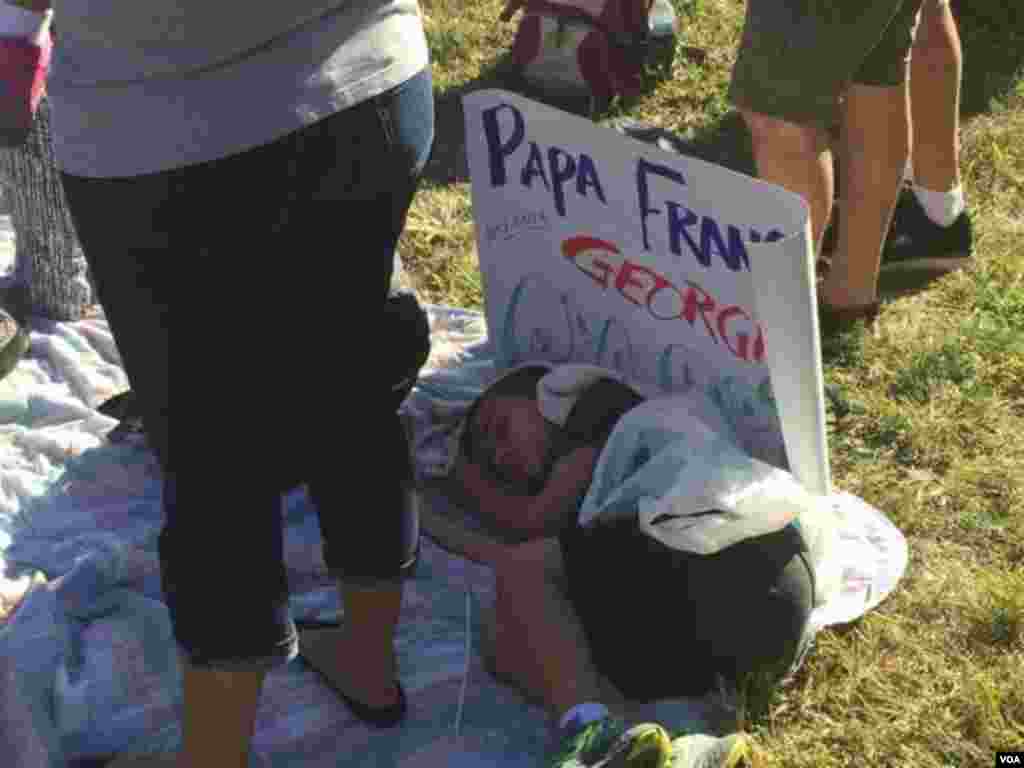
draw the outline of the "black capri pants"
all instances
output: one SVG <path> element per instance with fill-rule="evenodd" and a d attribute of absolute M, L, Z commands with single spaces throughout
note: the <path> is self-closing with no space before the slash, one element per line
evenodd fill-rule
<path fill-rule="evenodd" d="M 67 200 L 124 366 L 141 407 L 148 438 L 164 469 L 164 524 L 159 541 L 162 583 L 177 641 L 189 664 L 201 667 L 271 666 L 295 656 L 298 638 L 289 612 L 282 539 L 281 492 L 305 480 L 318 510 L 327 567 L 344 582 L 368 586 L 398 581 L 411 573 L 418 550 L 418 521 L 410 500 L 411 458 L 393 393 L 396 369 L 415 375 L 426 356 L 421 348 L 410 357 L 410 340 L 426 333 L 421 326 L 388 330 L 388 297 L 394 250 L 433 141 L 434 111 L 429 67 L 396 88 L 270 143 L 210 162 L 131 178 L 63 178 Z"/>

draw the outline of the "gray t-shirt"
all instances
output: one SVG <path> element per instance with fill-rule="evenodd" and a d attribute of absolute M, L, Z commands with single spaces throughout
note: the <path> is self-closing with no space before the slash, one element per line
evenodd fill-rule
<path fill-rule="evenodd" d="M 53 0 L 57 39 L 48 84 L 52 113 L 54 149 L 60 168 L 70 174 L 91 177 L 120 177 L 146 174 L 218 159 L 269 142 L 407 81 L 430 63 L 417 0 L 290 0 L 286 2 L 253 3 L 234 0 Z"/>

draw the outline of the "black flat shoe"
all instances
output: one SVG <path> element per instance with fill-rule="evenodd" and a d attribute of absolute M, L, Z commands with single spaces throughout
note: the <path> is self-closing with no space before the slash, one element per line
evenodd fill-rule
<path fill-rule="evenodd" d="M 338 628 L 323 627 L 301 631 L 299 640 L 300 654 L 311 667 L 316 670 L 330 688 L 339 695 L 356 717 L 367 724 L 379 728 L 389 728 L 396 725 L 404 719 L 407 711 L 407 701 L 405 692 L 399 681 L 394 680 L 399 695 L 395 703 L 386 707 L 371 707 L 349 696 L 339 685 L 335 677 L 337 661 L 337 636 L 345 630 Z"/>
<path fill-rule="evenodd" d="M 397 701 L 389 707 L 377 708 L 371 707 L 350 697 L 343 691 L 332 684 L 332 687 L 350 709 L 361 721 L 378 728 L 390 728 L 398 724 L 404 719 L 407 712 L 407 700 L 403 687 L 396 678 L 395 683 L 398 693 Z"/>

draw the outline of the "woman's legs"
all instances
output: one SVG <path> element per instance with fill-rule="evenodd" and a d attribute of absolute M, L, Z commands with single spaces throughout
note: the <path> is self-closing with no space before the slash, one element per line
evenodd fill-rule
<path fill-rule="evenodd" d="M 963 56 L 959 33 L 948 0 L 927 0 L 922 6 L 920 25 L 912 53 L 910 82 L 913 142 L 912 155 L 915 183 L 926 189 L 945 193 L 961 185 L 959 162 L 959 114 Z"/>
<path fill-rule="evenodd" d="M 295 165 L 295 175 L 310 192 L 288 228 L 299 252 L 316 253 L 326 266 L 322 280 L 305 287 L 305 300 L 331 308 L 345 341 L 344 358 L 355 362 L 358 371 L 310 383 L 317 402 L 335 403 L 335 410 L 324 422 L 360 445 L 350 447 L 339 473 L 338 455 L 319 444 L 305 460 L 310 493 L 318 509 L 326 564 L 341 584 L 346 620 L 343 632 L 304 632 L 303 641 L 313 645 L 321 634 L 336 644 L 330 676 L 346 695 L 373 708 L 389 707 L 398 701 L 393 639 L 401 605 L 403 580 L 412 574 L 418 553 L 419 537 L 410 452 L 394 394 L 396 370 L 402 379 L 423 365 L 426 327 L 411 313 L 389 311 L 387 300 L 395 249 L 433 141 L 433 95 L 429 68 L 397 89 L 356 108 L 352 113 L 325 120 L 304 138 L 304 151 Z M 334 242 L 338 250 L 325 252 L 325 245 Z"/>
<path fill-rule="evenodd" d="M 231 232 L 231 247 L 194 237 L 214 222 L 199 215 L 218 191 L 229 191 L 239 209 L 252 211 L 254 196 L 241 193 L 251 186 L 246 160 L 125 179 L 63 178 L 69 205 L 125 368 L 143 412 L 149 442 L 164 469 L 164 526 L 159 539 L 162 584 L 184 665 L 184 743 L 181 764 L 193 768 L 245 766 L 258 696 L 266 668 L 293 656 L 297 639 L 287 614 L 287 590 L 281 557 L 280 500 L 276 487 L 243 481 L 230 468 L 233 461 L 264 460 L 238 447 L 252 445 L 257 431 L 246 406 L 216 396 L 219 381 L 226 391 L 251 364 L 250 347 L 232 333 L 231 324 L 247 312 L 250 280 L 237 254 L 256 248 L 273 233 L 268 219 L 257 212 L 247 230 L 236 230 L 242 219 L 222 212 L 222 226 Z M 171 308 L 179 319 L 174 327 L 176 358 L 175 398 L 181 405 L 175 419 L 175 455 L 169 441 Z M 217 325 L 226 328 L 229 344 L 211 344 Z M 265 466 L 246 467 L 250 477 L 264 477 Z"/>
<path fill-rule="evenodd" d="M 186 665 L 183 677 L 184 699 L 186 703 L 183 713 L 183 743 L 178 764 L 179 768 L 247 768 L 249 761 L 249 747 L 265 671 L 260 669 L 232 670 L 204 669 Z"/>
<path fill-rule="evenodd" d="M 332 153 L 318 157 L 319 172 L 306 174 L 307 188 L 295 184 L 295 165 L 304 161 L 301 131 L 271 144 L 211 163 L 133 179 L 64 179 L 71 210 L 130 380 L 142 407 L 149 438 L 165 469 L 165 525 L 160 538 L 161 574 L 175 635 L 185 657 L 184 742 L 183 766 L 229 768 L 245 765 L 264 669 L 294 656 L 298 640 L 289 616 L 281 537 L 280 491 L 302 466 L 296 447 L 319 443 L 321 423 L 277 412 L 310 394 L 280 352 L 295 340 L 284 335 L 295 328 L 307 341 L 310 330 L 326 332 L 345 298 L 354 297 L 344 328 L 356 328 L 365 287 L 337 281 L 337 265 L 324 250 L 325 243 L 344 242 L 345 221 L 335 188 L 359 189 L 366 178 L 382 178 L 381 169 L 363 169 L 364 179 L 344 177 L 334 156 L 350 145 L 337 142 Z M 399 601 L 390 587 L 374 597 L 349 597 L 351 603 L 371 606 L 362 612 L 369 636 L 390 638 Z M 181 404 L 175 423 L 176 462 L 172 459 L 169 436 L 171 303 L 177 304 L 175 400 Z M 295 238 L 309 209 L 328 210 L 334 222 L 330 238 L 305 241 Z M 336 367 L 321 333 L 304 360 L 326 364 L 310 378 L 322 384 Z M 270 395 L 266 419 L 253 419 L 253 399 L 237 397 L 231 390 L 239 385 L 250 393 Z M 393 250 L 389 250 L 379 277 L 381 306 L 390 275 Z M 369 220 L 356 211 L 348 221 L 356 243 Z M 269 326 L 249 319 L 268 306 L 273 310 Z M 393 202 L 395 193 L 379 189 L 376 201 Z M 389 136 L 399 134 L 402 126 L 388 125 Z M 399 201 L 404 214 L 412 192 Z M 364 135 L 380 134 L 380 122 Z M 342 404 L 359 412 L 359 402 Z M 358 344 L 350 357 L 360 361 Z"/>
<path fill-rule="evenodd" d="M 375 464 L 387 473 L 379 484 L 359 480 L 360 489 L 354 492 L 338 475 L 335 455 L 312 460 L 316 470 L 309 489 L 319 511 L 326 563 L 340 582 L 345 614 L 344 628 L 303 631 L 300 644 L 304 657 L 347 695 L 372 708 L 387 708 L 399 702 L 393 639 L 400 612 L 404 579 L 412 573 L 418 552 L 418 526 L 408 454 L 401 425 L 396 414 L 385 415 L 381 426 L 359 417 L 359 434 L 376 434 L 379 441 L 375 448 L 380 449 L 382 443 L 389 442 L 393 449 L 375 457 Z M 371 469 L 369 474 L 355 473 L 360 479 L 381 476 Z"/>

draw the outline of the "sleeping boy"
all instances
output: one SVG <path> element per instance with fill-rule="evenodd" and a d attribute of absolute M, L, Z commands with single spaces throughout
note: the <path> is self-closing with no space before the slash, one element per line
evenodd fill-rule
<path fill-rule="evenodd" d="M 476 510 L 487 526 L 508 545 L 470 539 L 465 554 L 493 565 L 497 579 L 494 614 L 488 634 L 491 672 L 545 705 L 558 720 L 562 747 L 554 765 L 594 764 L 593 756 L 623 742 L 623 727 L 605 704 L 620 708 L 625 700 L 644 701 L 705 694 L 723 684 L 737 687 L 753 675 L 777 680 L 796 661 L 813 601 L 813 573 L 800 532 L 792 525 L 739 541 L 708 555 L 671 547 L 642 527 L 635 506 L 583 525 L 579 514 L 599 457 L 620 419 L 646 400 L 609 370 L 577 365 L 554 367 L 541 364 L 518 367 L 494 383 L 478 398 L 465 417 L 450 478 L 456 498 Z M 740 734 L 724 738 L 686 737 L 674 745 L 674 765 L 730 766 L 738 764 L 748 747 Z M 646 753 L 634 742 L 631 753 L 619 751 L 616 764 L 629 765 Z M 654 754 L 658 751 L 655 727 L 641 730 Z"/>

